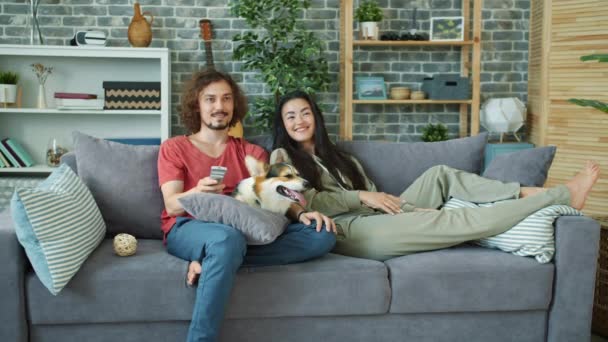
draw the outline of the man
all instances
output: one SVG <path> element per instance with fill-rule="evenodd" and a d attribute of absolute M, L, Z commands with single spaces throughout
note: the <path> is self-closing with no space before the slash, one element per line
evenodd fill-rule
<path fill-rule="evenodd" d="M 317 212 L 307 212 L 300 208 L 297 212 L 289 212 L 287 216 L 299 223 L 289 224 L 284 233 L 271 244 L 247 247 L 244 236 L 237 230 L 229 226 L 217 223 L 199 221 L 189 216 L 180 205 L 178 198 L 194 193 L 202 192 L 230 194 L 241 179 L 249 177 L 244 161 L 245 155 L 251 155 L 260 160 L 268 161 L 268 154 L 260 147 L 228 135 L 228 130 L 244 117 L 247 111 L 247 102 L 239 87 L 229 75 L 213 70 L 205 70 L 194 75 L 183 94 L 181 116 L 182 122 L 192 134 L 170 138 L 160 146 L 158 164 L 159 182 L 164 200 L 165 208 L 162 214 L 162 227 L 168 252 L 177 257 L 190 261 L 186 277 L 186 285 L 198 287 L 187 341 L 216 341 L 236 272 L 241 265 L 266 265 L 294 263 L 322 256 L 331 250 L 335 243 L 335 225 L 331 219 Z M 221 184 L 209 177 L 211 166 L 225 166 L 228 170 Z M 314 219 L 316 226 L 310 225 Z"/>

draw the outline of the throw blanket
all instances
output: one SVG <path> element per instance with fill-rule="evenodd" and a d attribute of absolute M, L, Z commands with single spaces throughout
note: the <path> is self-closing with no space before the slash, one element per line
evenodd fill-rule
<path fill-rule="evenodd" d="M 554 230 L 553 223 L 556 218 L 561 215 L 582 216 L 581 212 L 569 206 L 563 205 L 551 205 L 535 212 L 509 230 L 501 234 L 494 236 L 473 241 L 473 243 L 484 247 L 495 248 L 520 256 L 534 256 L 537 261 L 541 263 L 547 263 L 551 261 L 554 255 L 555 251 Z M 443 208 L 447 209 L 485 207 L 491 206 L 500 202 L 477 204 L 454 198 L 452 198 L 444 204 Z"/>

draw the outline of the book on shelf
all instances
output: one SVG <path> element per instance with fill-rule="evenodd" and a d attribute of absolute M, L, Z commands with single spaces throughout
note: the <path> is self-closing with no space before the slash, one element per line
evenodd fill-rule
<path fill-rule="evenodd" d="M 6 167 L 12 167 L 12 165 L 4 155 L 4 154 L 0 149 L 0 159 Z"/>
<path fill-rule="evenodd" d="M 6 158 L 10 163 L 12 167 L 18 168 L 23 167 L 24 163 L 23 166 L 18 160 L 15 155 L 12 154 L 7 147 L 3 142 L 0 142 L 0 152 L 2 152 Z"/>
<path fill-rule="evenodd" d="M 7 149 L 8 148 L 15 154 L 25 167 L 29 167 L 35 164 L 33 159 L 29 153 L 24 149 L 22 145 L 15 140 L 11 138 L 7 138 L 2 141 L 2 143 L 7 145 Z"/>
<path fill-rule="evenodd" d="M 61 92 L 55 92 L 54 96 L 57 100 L 58 98 L 67 99 L 97 99 L 97 95 L 95 94 L 81 93 Z"/>
<path fill-rule="evenodd" d="M 94 110 L 103 110 L 104 103 L 104 99 L 87 99 L 65 98 L 55 98 L 57 109 L 63 109 L 68 110 L 73 109 L 73 110 L 77 109 Z"/>

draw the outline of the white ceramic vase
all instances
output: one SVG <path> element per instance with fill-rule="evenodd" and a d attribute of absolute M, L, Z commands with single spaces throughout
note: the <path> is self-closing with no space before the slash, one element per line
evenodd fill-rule
<path fill-rule="evenodd" d="M 47 107 L 45 89 L 44 84 L 39 84 L 38 98 L 37 101 L 37 108 L 42 109 L 46 109 Z"/>

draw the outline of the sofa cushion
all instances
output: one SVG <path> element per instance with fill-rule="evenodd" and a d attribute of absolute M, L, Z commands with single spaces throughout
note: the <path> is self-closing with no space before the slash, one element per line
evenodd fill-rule
<path fill-rule="evenodd" d="M 461 246 L 447 249 L 404 256 L 386 261 L 391 277 L 392 299 L 390 313 L 468 312 L 485 311 L 547 310 L 551 299 L 554 264 L 541 264 L 531 258 L 524 258 L 499 251 L 471 246 Z"/>
<path fill-rule="evenodd" d="M 280 235 L 284 232 L 285 228 L 289 222 L 285 215 L 275 213 L 259 208 L 251 206 L 234 198 L 222 194 L 204 193 L 194 193 L 177 199 L 186 212 L 196 219 L 203 221 L 223 223 L 232 227 L 242 232 L 246 239 L 248 245 L 262 245 L 271 243 Z"/>
<path fill-rule="evenodd" d="M 77 272 L 81 266 L 103 239 L 106 229 L 103 219 L 90 192 L 74 172 L 66 165 L 62 165 L 55 169 L 47 179 L 34 188 L 16 188 L 11 201 L 11 211 L 15 226 L 16 235 L 24 248 L 30 261 L 39 279 L 53 295 L 57 295 Z"/>
<path fill-rule="evenodd" d="M 164 206 L 160 189 L 158 185 L 157 163 L 159 146 L 142 146 L 122 144 L 92 137 L 75 131 L 73 136 L 78 174 L 83 181 L 87 185 L 99 207 L 108 229 L 108 235 L 114 236 L 119 233 L 127 233 L 140 238 L 162 238 L 160 215 Z"/>
<path fill-rule="evenodd" d="M 432 166 L 443 164 L 462 170 L 479 174 L 482 168 L 483 154 L 486 145 L 487 133 L 483 133 L 476 136 L 439 142 L 400 143 L 384 142 L 358 141 L 340 142 L 339 147 L 356 157 L 361 163 L 367 174 L 377 186 L 378 190 L 396 195 L 401 194 L 415 179 Z"/>
<path fill-rule="evenodd" d="M 519 182 L 522 186 L 541 187 L 544 185 L 556 151 L 556 146 L 549 146 L 523 150 L 499 155 L 492 160 L 484 172 L 482 176 L 488 178 L 502 181 L 503 182 Z"/>
<path fill-rule="evenodd" d="M 186 288 L 184 284 L 187 262 L 169 255 L 159 240 L 139 239 L 137 254 L 130 257 L 117 257 L 112 250 L 112 241 L 108 239 L 103 241 L 60 295 L 56 297 L 49 294 L 34 274 L 30 272 L 26 277 L 27 304 L 31 324 L 130 322 L 190 320 L 194 302 L 196 290 Z M 239 270 L 227 313 L 227 318 L 250 318 L 296 316 L 378 314 L 387 312 L 390 299 L 390 291 L 386 266 L 380 262 L 330 254 L 309 262 L 290 265 L 262 267 L 245 267 Z"/>

